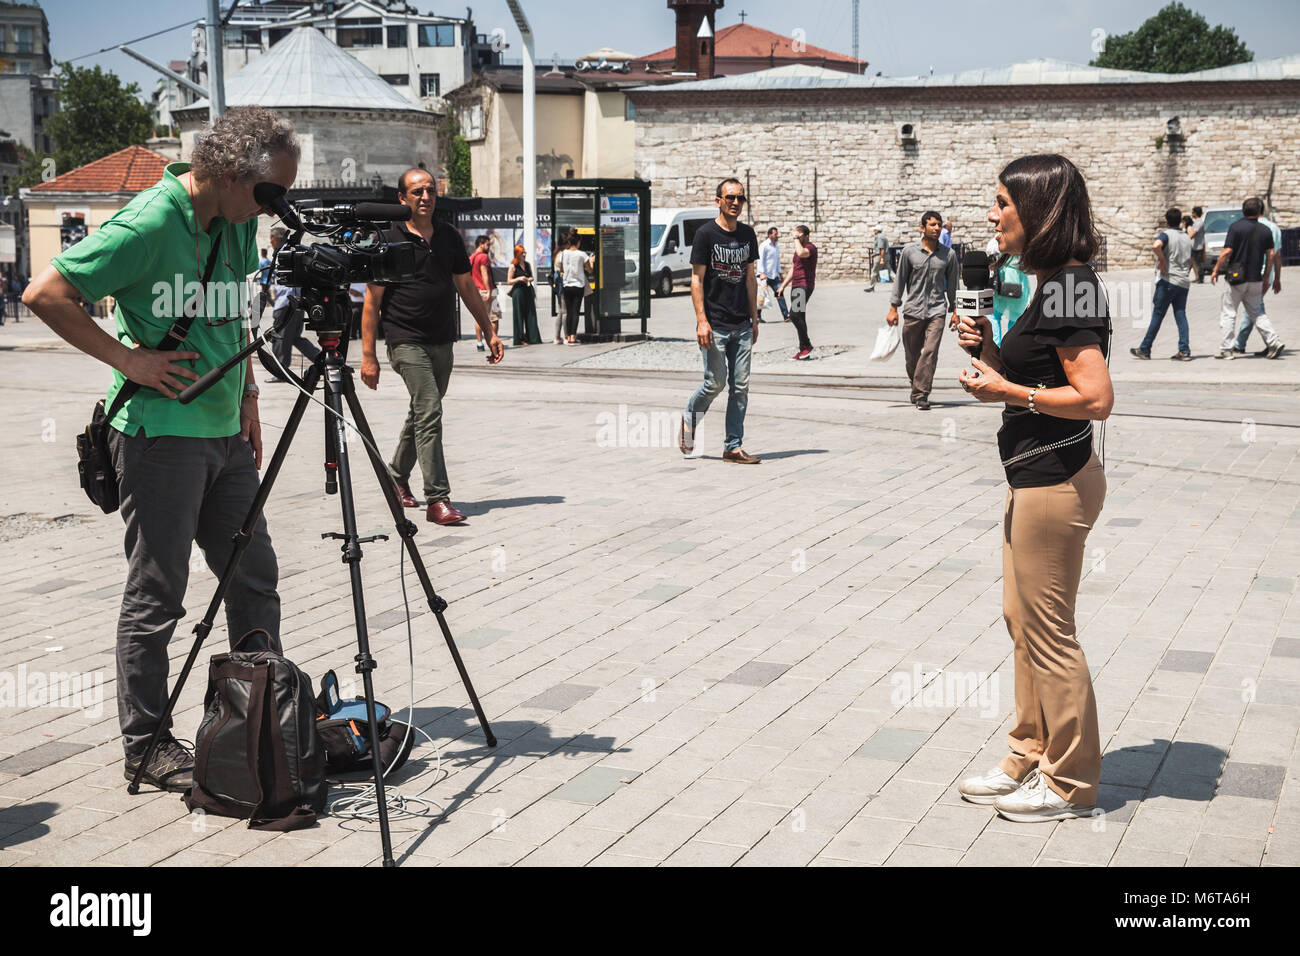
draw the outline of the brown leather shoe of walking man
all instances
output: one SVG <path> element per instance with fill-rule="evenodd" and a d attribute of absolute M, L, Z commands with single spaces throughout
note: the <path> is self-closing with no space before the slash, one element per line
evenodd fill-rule
<path fill-rule="evenodd" d="M 724 461 L 744 464 L 756 464 L 761 462 L 761 458 L 747 454 L 742 448 L 724 451 L 723 458 Z"/>
<path fill-rule="evenodd" d="M 450 505 L 449 501 L 444 499 L 429 505 L 427 509 L 427 520 L 442 525 L 452 525 L 461 523 L 466 520 L 466 516 Z"/>

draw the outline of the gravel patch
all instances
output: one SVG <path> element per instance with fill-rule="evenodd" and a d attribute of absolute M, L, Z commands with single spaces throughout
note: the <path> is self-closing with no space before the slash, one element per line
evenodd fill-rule
<path fill-rule="evenodd" d="M 0 516 L 0 542 L 11 541 L 55 528 L 70 527 L 86 523 L 87 519 L 76 515 L 66 515 L 53 518 L 47 518 L 26 513 L 20 513 L 14 515 Z"/>
<path fill-rule="evenodd" d="M 569 363 L 565 367 L 603 369 L 690 371 L 702 370 L 699 347 L 694 339 L 663 338 L 648 342 L 638 342 Z M 786 345 L 779 348 L 755 351 L 752 356 L 752 367 L 792 366 L 791 357 L 797 349 L 795 345 Z M 806 362 L 813 363 L 842 353 L 856 350 L 859 346 L 849 345 L 817 346 Z"/>

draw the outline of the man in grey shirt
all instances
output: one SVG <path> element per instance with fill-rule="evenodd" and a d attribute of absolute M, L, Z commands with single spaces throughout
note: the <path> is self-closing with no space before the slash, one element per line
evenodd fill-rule
<path fill-rule="evenodd" d="M 888 273 L 889 268 L 888 253 L 889 242 L 880 225 L 876 225 L 873 229 L 872 247 L 868 253 L 868 278 L 870 285 L 870 290 L 874 290 L 874 286 L 882 269 Z"/>
<path fill-rule="evenodd" d="M 956 327 L 956 295 L 959 273 L 959 261 L 953 250 L 939 243 L 942 221 L 938 212 L 928 211 L 921 216 L 922 237 L 920 241 L 907 244 L 901 253 L 889 311 L 886 320 L 889 325 L 898 325 L 900 304 L 903 314 L 901 340 L 904 348 L 906 369 L 911 385 L 911 401 L 920 410 L 930 410 L 929 400 L 946 313 L 951 312 L 949 324 Z"/>
<path fill-rule="evenodd" d="M 1177 361 L 1190 361 L 1192 357 L 1189 350 L 1189 329 L 1185 310 L 1191 278 L 1192 240 L 1181 227 L 1182 219 L 1181 209 L 1170 207 L 1165 214 L 1166 229 L 1159 234 L 1152 247 L 1157 260 L 1157 266 L 1160 276 L 1154 293 L 1152 317 L 1147 331 L 1139 347 L 1130 349 L 1131 354 L 1138 359 L 1150 359 L 1152 346 L 1168 308 L 1172 306 L 1178 330 L 1178 353 L 1170 358 Z"/>

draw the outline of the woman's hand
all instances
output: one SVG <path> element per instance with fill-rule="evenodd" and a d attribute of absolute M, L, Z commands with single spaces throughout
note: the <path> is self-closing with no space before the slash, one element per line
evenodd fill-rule
<path fill-rule="evenodd" d="M 964 350 L 969 351 L 973 347 L 983 348 L 983 344 L 987 341 L 992 341 L 991 324 L 986 316 L 973 317 L 969 316 L 958 316 L 956 327 L 958 334 L 958 343 Z"/>
<path fill-rule="evenodd" d="M 979 359 L 971 358 L 971 364 L 976 370 L 962 369 L 958 376 L 963 389 L 982 402 L 1003 402 L 1009 399 L 1009 383 L 994 369 Z M 964 317 L 962 321 L 967 321 Z"/>

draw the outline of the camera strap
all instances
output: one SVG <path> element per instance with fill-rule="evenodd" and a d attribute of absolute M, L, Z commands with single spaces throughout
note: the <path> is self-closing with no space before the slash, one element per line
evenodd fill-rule
<path fill-rule="evenodd" d="M 197 316 L 199 302 L 206 297 L 206 287 L 214 269 L 224 236 L 220 232 L 213 238 L 210 254 L 201 278 L 202 294 L 192 299 L 184 306 L 181 317 L 175 320 L 155 349 L 157 351 L 170 351 L 178 349 L 188 336 L 189 329 Z M 127 380 L 118 392 L 105 414 L 107 421 L 111 422 L 124 404 L 142 387 L 139 383 Z"/>

